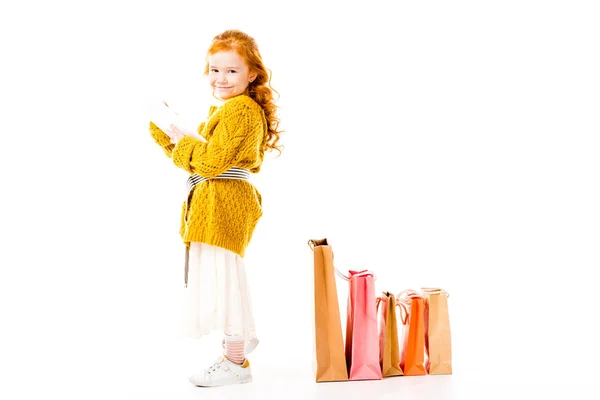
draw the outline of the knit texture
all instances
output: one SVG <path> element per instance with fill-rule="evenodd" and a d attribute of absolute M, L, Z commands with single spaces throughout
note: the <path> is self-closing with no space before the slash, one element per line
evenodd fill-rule
<path fill-rule="evenodd" d="M 209 178 L 217 176 L 232 167 L 247 168 L 253 173 L 259 173 L 264 157 L 263 147 L 267 138 L 267 124 L 262 107 L 247 95 L 241 95 L 228 100 L 220 108 L 210 107 L 208 120 L 199 126 L 198 133 L 208 141 L 202 142 L 194 138 L 186 137 L 180 139 L 176 145 L 172 144 L 167 134 L 150 121 L 150 133 L 154 140 L 173 161 L 176 166 L 190 173 L 194 173 Z M 190 242 L 201 242 L 225 248 L 243 257 L 258 221 L 262 215 L 262 196 L 249 181 L 228 179 L 206 180 L 193 188 L 188 201 L 184 201 L 182 206 L 180 236 L 188 247 Z"/>

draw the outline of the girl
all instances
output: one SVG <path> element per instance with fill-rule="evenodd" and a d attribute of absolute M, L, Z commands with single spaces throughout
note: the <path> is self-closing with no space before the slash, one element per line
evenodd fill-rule
<path fill-rule="evenodd" d="M 223 102 L 219 107 L 210 107 L 208 119 L 199 126 L 198 132 L 206 141 L 187 136 L 172 124 L 171 130 L 163 131 L 150 121 L 151 135 L 178 167 L 190 173 L 187 183 L 189 191 L 182 210 L 180 233 L 186 246 L 185 276 L 188 335 L 196 339 L 215 329 L 223 330 L 225 354 L 201 374 L 190 377 L 190 381 L 198 386 L 215 386 L 251 382 L 251 367 L 246 357 L 257 345 L 250 295 L 244 267 L 244 255 L 256 225 L 262 214 L 262 199 L 260 193 L 248 180 L 250 173 L 259 173 L 265 151 L 281 151 L 278 145 L 280 131 L 269 75 L 253 38 L 238 30 L 227 30 L 214 38 L 207 54 L 205 72 L 215 97 Z"/>

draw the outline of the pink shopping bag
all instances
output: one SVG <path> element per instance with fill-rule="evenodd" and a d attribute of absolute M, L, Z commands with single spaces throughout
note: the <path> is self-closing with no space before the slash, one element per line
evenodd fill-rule
<path fill-rule="evenodd" d="M 345 353 L 349 372 L 349 380 L 382 380 L 382 373 L 379 358 L 380 353 L 375 288 L 373 272 L 366 271 L 349 271 L 349 277 L 338 272 L 338 275 L 349 282 L 349 288 L 347 308 L 347 315 Z"/>

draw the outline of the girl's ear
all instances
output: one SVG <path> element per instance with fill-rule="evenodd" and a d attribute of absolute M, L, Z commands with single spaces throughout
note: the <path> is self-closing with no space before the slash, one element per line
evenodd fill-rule
<path fill-rule="evenodd" d="M 256 79 L 257 75 L 256 73 L 253 73 L 249 75 L 249 81 L 250 83 L 254 81 Z"/>

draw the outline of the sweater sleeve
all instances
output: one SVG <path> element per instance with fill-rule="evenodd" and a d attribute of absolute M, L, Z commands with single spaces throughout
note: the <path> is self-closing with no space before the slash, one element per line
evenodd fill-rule
<path fill-rule="evenodd" d="M 172 158 L 172 152 L 175 145 L 170 142 L 170 137 L 165 133 L 157 126 L 152 122 L 150 122 L 149 127 L 151 135 L 154 140 L 163 150 L 166 155 L 170 158 Z"/>
<path fill-rule="evenodd" d="M 190 137 L 185 137 L 179 140 L 172 153 L 172 157 L 174 164 L 190 173 L 194 173 L 204 177 L 209 178 L 219 175 L 234 166 L 239 149 L 248 137 L 253 129 L 253 111 L 246 105 L 239 103 L 232 107 L 228 107 L 224 112 L 223 118 L 219 121 L 214 130 L 213 134 L 208 142 L 202 142 Z"/>

